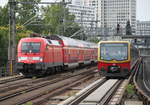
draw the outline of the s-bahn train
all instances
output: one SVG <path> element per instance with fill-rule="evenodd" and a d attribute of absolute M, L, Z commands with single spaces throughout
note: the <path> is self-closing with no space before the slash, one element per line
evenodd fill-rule
<path fill-rule="evenodd" d="M 55 35 L 51 35 L 51 36 L 45 38 L 39 37 L 33 37 L 23 38 L 19 41 L 18 48 L 18 55 L 17 70 L 26 76 L 41 76 L 56 72 L 56 71 L 60 71 L 72 68 L 74 68 L 92 63 L 96 63 L 97 61 L 97 44 L 92 43 L 74 39 L 62 36 Z"/>
<path fill-rule="evenodd" d="M 125 77 L 129 75 L 131 71 L 131 67 L 136 61 L 139 57 L 139 53 L 137 48 L 136 48 L 128 41 L 100 41 L 98 45 L 98 67 L 99 73 L 109 78 L 110 77 Z"/>

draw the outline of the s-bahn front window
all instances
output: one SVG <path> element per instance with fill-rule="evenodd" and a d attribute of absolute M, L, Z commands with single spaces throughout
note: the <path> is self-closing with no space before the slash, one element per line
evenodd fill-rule
<path fill-rule="evenodd" d="M 100 46 L 100 59 L 103 60 L 111 61 L 112 60 L 119 60 L 117 61 L 127 60 L 128 58 L 128 44 L 126 43 L 102 43 Z"/>
<path fill-rule="evenodd" d="M 23 42 L 22 45 L 21 52 L 26 53 L 39 53 L 40 51 L 40 43 L 38 42 Z"/>

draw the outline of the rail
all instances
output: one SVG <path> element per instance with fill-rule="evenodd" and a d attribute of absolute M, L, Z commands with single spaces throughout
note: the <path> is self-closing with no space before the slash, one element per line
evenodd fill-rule
<path fill-rule="evenodd" d="M 95 90 L 101 90 L 102 94 L 105 90 L 105 88 L 101 88 L 104 86 L 102 85 L 108 84 L 106 83 L 110 81 L 103 78 L 97 81 L 86 88 L 80 91 L 80 92 L 64 101 L 57 105 L 78 105 L 76 104 L 83 105 L 88 104 L 88 105 L 92 104 L 93 105 L 97 104 L 98 105 L 117 105 L 121 103 L 122 99 L 126 89 L 126 87 L 128 84 L 132 79 L 133 75 L 134 75 L 136 70 L 138 69 L 140 61 L 142 60 L 138 59 L 134 65 L 132 67 L 132 72 L 129 78 L 127 79 L 122 80 L 118 80 L 114 86 L 113 84 L 113 87 L 109 89 L 107 89 L 108 93 L 107 91 L 102 97 L 101 95 L 103 94 L 95 95 L 91 95 L 92 94 L 93 94 Z M 91 96 L 96 97 L 101 97 L 99 101 L 98 102 L 89 100 L 88 99 L 88 102 L 86 98 L 90 96 L 90 94 Z M 111 84 L 111 83 L 112 82 L 108 83 Z M 90 103 L 91 102 L 93 103 Z"/>
<path fill-rule="evenodd" d="M 147 80 L 147 78 L 145 78 L 145 74 L 147 70 L 145 70 L 150 68 L 146 68 L 145 65 L 145 57 L 143 57 L 141 61 L 141 65 L 140 63 L 139 68 L 136 72 L 133 80 L 134 82 L 134 84 L 138 94 L 139 94 L 142 99 L 144 103 L 144 105 L 150 105 L 150 93 L 149 95 L 150 91 L 150 85 L 149 88 L 146 84 Z M 149 64 L 150 62 L 150 57 L 149 59 Z"/>

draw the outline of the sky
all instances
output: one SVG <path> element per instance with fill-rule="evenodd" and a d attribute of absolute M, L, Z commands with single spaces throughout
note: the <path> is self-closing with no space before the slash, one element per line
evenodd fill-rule
<path fill-rule="evenodd" d="M 144 21 L 150 21 L 150 11 L 149 13 L 150 9 L 150 0 L 137 0 L 137 20 Z M 4 6 L 8 1 L 9 0 L 0 0 L 0 6 Z M 54 0 L 41 0 L 44 1 L 56 1 Z"/>

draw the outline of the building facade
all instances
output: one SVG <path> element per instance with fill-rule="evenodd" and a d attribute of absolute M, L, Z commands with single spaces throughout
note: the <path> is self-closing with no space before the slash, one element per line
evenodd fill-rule
<path fill-rule="evenodd" d="M 141 35 L 145 36 L 146 35 L 150 35 L 150 21 L 137 21 L 137 24 L 136 35 Z"/>
<path fill-rule="evenodd" d="M 74 0 L 77 2 L 81 2 L 78 4 L 86 6 L 93 7 L 95 8 L 95 16 L 97 23 L 96 23 L 99 28 L 101 36 L 102 35 L 115 35 L 117 32 L 117 26 L 119 23 L 120 29 L 120 35 L 125 35 L 126 31 L 126 27 L 127 21 L 130 21 L 130 23 L 132 30 L 132 34 L 135 35 L 136 33 L 136 0 Z"/>
<path fill-rule="evenodd" d="M 97 17 L 98 13 L 98 0 L 83 0 L 83 4 L 86 6 L 94 7 L 95 9 L 95 11 L 96 19 L 98 16 Z M 98 20 L 99 19 L 97 19 L 97 20 Z"/>
<path fill-rule="evenodd" d="M 72 0 L 72 4 L 75 5 L 84 5 L 83 0 Z"/>
<path fill-rule="evenodd" d="M 94 7 L 79 5 L 69 4 L 68 6 L 69 12 L 74 15 L 75 15 L 75 22 L 80 24 L 81 27 L 88 28 L 94 28 L 95 26 L 95 8 Z"/>
<path fill-rule="evenodd" d="M 72 0 L 72 4 L 78 5 L 91 6 L 96 6 L 98 4 L 98 0 Z"/>
<path fill-rule="evenodd" d="M 103 29 L 103 32 L 101 32 L 105 35 L 114 35 L 116 32 L 115 31 L 117 27 L 118 23 L 120 26 L 121 34 L 125 34 L 125 29 L 127 21 L 131 21 L 130 22 L 132 29 L 132 34 L 135 34 L 136 24 L 136 0 L 98 0 L 98 20 L 100 20 L 99 24 L 97 25 Z"/>

